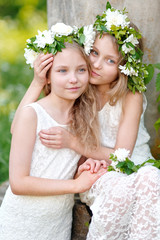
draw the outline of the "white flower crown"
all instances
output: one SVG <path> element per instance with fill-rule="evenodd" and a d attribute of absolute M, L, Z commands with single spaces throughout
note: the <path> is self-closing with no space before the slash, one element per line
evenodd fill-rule
<path fill-rule="evenodd" d="M 82 28 L 72 27 L 63 23 L 58 23 L 54 25 L 53 25 L 50 30 L 46 30 L 42 32 L 38 30 L 38 35 L 35 36 L 27 40 L 27 48 L 25 48 L 25 51 L 24 56 L 26 59 L 26 63 L 31 65 L 32 69 L 33 67 L 33 63 L 36 58 L 39 54 L 40 53 L 52 53 L 54 56 L 58 51 L 62 51 L 65 47 L 64 43 L 67 42 L 71 43 L 74 41 L 83 46 L 85 51 L 88 56 L 89 54 L 94 42 L 96 34 L 95 30 L 93 29 L 93 25 L 86 26 L 80 27 Z"/>
<path fill-rule="evenodd" d="M 138 43 L 139 43 L 138 39 L 142 38 L 141 34 L 132 27 L 130 27 L 130 21 L 127 16 L 125 10 L 121 11 L 116 9 L 111 6 L 107 1 L 106 10 L 101 16 L 98 15 L 94 24 L 95 29 L 99 32 L 101 37 L 104 32 L 109 34 L 115 37 L 119 46 L 119 51 L 121 52 L 124 59 L 126 63 L 124 66 L 120 65 L 119 68 L 123 74 L 128 75 L 128 87 L 134 94 L 136 90 L 137 91 L 142 92 L 146 90 L 146 85 L 152 78 L 150 71 L 150 65 L 145 65 L 142 61 L 143 52 L 138 48 Z"/>

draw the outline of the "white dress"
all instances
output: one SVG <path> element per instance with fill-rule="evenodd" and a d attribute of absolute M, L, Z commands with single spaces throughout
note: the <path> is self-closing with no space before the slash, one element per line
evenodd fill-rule
<path fill-rule="evenodd" d="M 72 214 L 72 208 L 74 204 L 74 194 L 69 194 L 54 196 L 26 196 L 14 195 L 9 186 L 0 209 L 0 240 L 70 240 L 71 236 Z M 55 179 L 72 179 L 75 173 L 80 155 L 69 149 L 54 150 L 46 147 L 41 144 L 38 134 L 40 130 L 56 126 L 67 127 L 67 126 L 58 124 L 37 102 L 29 105 L 34 108 L 37 115 L 37 133 L 35 145 L 32 157 L 30 175 L 42 178 Z"/>
<path fill-rule="evenodd" d="M 94 184 L 90 190 L 82 194 L 81 195 L 81 200 L 87 204 L 91 209 L 93 214 L 87 237 L 87 240 L 160 240 L 160 171 L 154 167 L 150 166 L 145 166 L 136 173 L 130 175 L 114 172 L 109 172 L 104 175 Z M 99 114 L 101 129 L 102 143 L 104 146 L 113 148 L 115 145 L 118 128 L 122 111 L 122 102 L 119 101 L 115 106 L 110 106 L 107 102 Z M 136 164 L 142 163 L 149 158 L 152 157 L 148 145 L 149 136 L 144 125 L 144 112 L 146 108 L 146 99 L 144 95 L 143 112 L 141 118 L 137 141 L 132 156 L 132 160 Z"/>

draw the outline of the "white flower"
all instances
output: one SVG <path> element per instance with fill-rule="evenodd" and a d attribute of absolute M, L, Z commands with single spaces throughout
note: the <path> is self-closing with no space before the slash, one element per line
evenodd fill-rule
<path fill-rule="evenodd" d="M 31 40 L 29 39 L 26 40 L 27 43 L 31 43 Z"/>
<path fill-rule="evenodd" d="M 113 153 L 114 155 L 115 156 L 116 156 L 119 162 L 120 161 L 125 161 L 127 157 L 128 159 L 130 155 L 130 151 L 124 148 L 119 148 Z"/>
<path fill-rule="evenodd" d="M 134 49 L 130 46 L 126 46 L 126 44 L 123 44 L 122 47 L 122 51 L 126 54 L 132 50 Z"/>
<path fill-rule="evenodd" d="M 52 44 L 54 42 L 54 38 L 53 38 L 50 30 L 48 31 L 46 30 L 42 32 L 38 30 L 38 35 L 36 35 L 36 41 L 35 39 L 34 43 L 37 43 L 37 47 L 44 48 L 46 44 Z"/>
<path fill-rule="evenodd" d="M 24 48 L 26 49 L 24 49 L 25 51 L 24 56 L 26 59 L 26 63 L 31 65 L 32 69 L 33 68 L 33 64 L 39 53 L 36 52 L 31 49 Z"/>
<path fill-rule="evenodd" d="M 111 165 L 109 166 L 112 166 L 116 172 L 120 172 L 120 169 L 116 168 L 116 166 L 118 163 L 118 161 L 112 161 Z"/>
<path fill-rule="evenodd" d="M 58 36 L 62 36 L 63 35 L 67 36 L 73 33 L 74 30 L 71 26 L 67 25 L 63 24 L 65 23 L 58 23 L 54 25 L 51 27 L 51 29 L 52 33 Z"/>
<path fill-rule="evenodd" d="M 73 26 L 73 30 L 74 34 L 77 34 L 78 30 L 78 27 L 77 26 Z"/>
<path fill-rule="evenodd" d="M 131 66 L 129 70 L 129 68 L 126 68 L 126 65 L 122 66 L 123 65 L 119 65 L 119 70 L 120 68 L 121 72 L 128 76 L 134 76 L 132 75 L 137 76 L 138 76 L 138 71 L 135 71 Z"/>
<path fill-rule="evenodd" d="M 126 52 L 125 53 L 125 54 L 131 51 L 132 50 L 134 49 L 130 46 L 128 48 L 126 45 L 126 42 L 130 42 L 131 43 L 135 46 L 137 46 L 135 45 L 139 43 L 136 37 L 132 34 L 124 41 L 124 44 L 122 46 L 122 51 Z"/>
<path fill-rule="evenodd" d="M 132 34 L 123 42 L 129 42 L 133 44 L 134 46 L 139 43 L 136 37 Z"/>
<path fill-rule="evenodd" d="M 112 9 L 108 9 L 106 12 L 106 17 L 104 19 L 106 22 L 106 24 L 105 24 L 108 30 L 111 30 L 111 26 L 114 25 L 117 27 L 121 26 L 122 28 L 122 29 L 129 26 L 130 22 L 128 21 L 127 20 L 127 15 L 117 10 L 113 11 L 110 10 Z"/>
<path fill-rule="evenodd" d="M 86 25 L 88 26 L 84 26 L 83 35 L 84 33 L 85 39 L 85 40 L 83 44 L 84 44 L 84 49 L 87 55 L 89 55 L 90 51 L 92 48 L 93 44 L 95 40 L 96 32 L 94 30 L 93 25 Z"/>

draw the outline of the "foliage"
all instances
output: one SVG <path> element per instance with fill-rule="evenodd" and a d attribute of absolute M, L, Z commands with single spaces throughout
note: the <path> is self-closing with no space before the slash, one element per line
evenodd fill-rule
<path fill-rule="evenodd" d="M 114 171 L 123 173 L 129 175 L 135 172 L 136 172 L 142 167 L 147 164 L 149 164 L 159 169 L 160 169 L 160 160 L 150 159 L 146 161 L 141 164 L 135 165 L 133 161 L 131 161 L 129 155 L 129 151 L 125 149 L 119 148 L 114 153 L 110 154 L 110 159 L 112 160 L 112 164 L 109 166 L 108 167 L 108 171 Z M 120 155 L 123 155 L 123 158 L 124 159 L 122 159 Z M 123 151 L 123 154 L 122 153 Z"/>
<path fill-rule="evenodd" d="M 0 14 L 1 18 L 0 23 L 1 40 L 0 53 L 0 107 L 0 136 L 1 134 L 0 143 L 0 184 L 8 178 L 8 166 L 10 146 L 11 136 L 10 131 L 10 127 L 14 114 L 19 102 L 24 94 L 33 76 L 33 72 L 28 67 L 25 62 L 24 56 L 24 48 L 26 43 L 26 39 L 30 37 L 37 32 L 37 29 L 42 29 L 47 28 L 46 4 L 45 0 L 40 1 L 36 0 L 27 0 L 21 1 L 17 0 L 13 1 L 5 0 L 0 0 Z"/>
<path fill-rule="evenodd" d="M 160 72 L 159 72 L 156 77 L 156 91 L 159 93 L 157 98 L 158 108 L 158 112 L 160 112 Z M 158 131 L 160 128 L 160 118 L 158 118 L 154 125 L 155 128 L 157 132 L 158 132 Z M 152 70 L 154 73 L 154 68 L 155 68 L 159 70 L 160 70 L 160 63 L 156 63 L 158 64 L 155 64 L 152 66 L 153 70 Z"/>

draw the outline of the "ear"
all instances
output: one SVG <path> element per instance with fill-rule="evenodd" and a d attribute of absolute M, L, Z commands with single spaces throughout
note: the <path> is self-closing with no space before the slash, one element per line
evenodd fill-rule
<path fill-rule="evenodd" d="M 51 82 L 50 78 L 47 78 L 47 84 L 51 84 Z"/>

